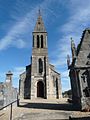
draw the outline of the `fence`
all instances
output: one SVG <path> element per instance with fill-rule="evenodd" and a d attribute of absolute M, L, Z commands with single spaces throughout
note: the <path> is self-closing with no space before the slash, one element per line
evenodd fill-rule
<path fill-rule="evenodd" d="M 1 108 L 0 109 L 1 110 L 2 110 L 7 107 L 10 106 L 11 110 L 10 108 L 10 120 L 12 120 L 12 104 L 16 102 L 17 102 L 17 106 L 19 106 L 19 99 L 18 99 L 14 101 L 5 106 Z"/>

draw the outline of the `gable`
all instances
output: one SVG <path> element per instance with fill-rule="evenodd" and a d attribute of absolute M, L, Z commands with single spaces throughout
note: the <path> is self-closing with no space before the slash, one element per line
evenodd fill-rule
<path fill-rule="evenodd" d="M 60 73 L 58 73 L 55 69 L 54 65 L 50 64 L 49 65 L 49 69 L 55 74 L 60 75 Z"/>
<path fill-rule="evenodd" d="M 76 62 L 76 66 L 81 66 L 82 64 L 83 67 L 88 66 L 90 65 L 90 30 L 88 29 L 84 31 L 81 41 L 77 49 L 77 55 Z"/>

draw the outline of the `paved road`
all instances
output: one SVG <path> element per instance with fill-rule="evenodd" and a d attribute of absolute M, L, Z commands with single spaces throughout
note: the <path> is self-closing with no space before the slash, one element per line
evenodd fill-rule
<path fill-rule="evenodd" d="M 52 100 L 47 100 L 39 99 L 37 100 L 24 100 L 20 101 L 20 107 L 18 107 L 14 109 L 13 110 L 13 120 L 68 120 L 69 118 L 69 116 L 85 116 L 90 115 L 90 113 L 84 113 L 76 111 L 74 111 L 72 105 L 67 103 L 64 98 L 64 100 L 56 100 L 58 101 Z M 6 118 L 1 118 L 0 120 L 9 120 Z M 7 114 L 8 113 L 7 115 L 9 115 L 8 110 Z M 2 115 L 3 117 L 3 114 Z"/>
<path fill-rule="evenodd" d="M 59 107 L 60 100 L 54 101 L 56 100 L 49 100 L 37 99 L 39 100 L 34 100 L 30 101 L 26 100 L 23 101 L 23 99 L 20 103 L 19 111 L 21 108 L 22 112 L 19 117 L 17 117 L 13 120 L 64 120 L 68 118 L 70 114 L 70 112 L 66 111 L 68 112 L 61 110 L 63 111 L 59 110 L 60 108 L 59 109 L 60 105 Z"/>
<path fill-rule="evenodd" d="M 40 111 L 35 113 L 36 112 L 23 114 L 19 117 L 14 119 L 15 120 L 68 120 L 69 113 L 62 112 L 58 112 L 52 111 L 53 112 L 46 110 L 48 111 L 42 111 L 44 112 Z"/>

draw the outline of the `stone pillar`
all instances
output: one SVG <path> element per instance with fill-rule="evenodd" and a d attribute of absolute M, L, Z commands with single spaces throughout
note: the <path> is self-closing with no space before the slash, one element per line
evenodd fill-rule
<path fill-rule="evenodd" d="M 6 73 L 6 82 L 10 83 L 12 86 L 12 75 L 13 75 L 11 71 L 8 71 L 8 73 Z"/>
<path fill-rule="evenodd" d="M 80 108 L 80 95 L 81 97 L 80 93 L 80 89 L 81 85 L 80 87 L 81 84 L 78 82 L 80 82 L 79 77 L 79 72 L 78 74 L 79 71 L 74 68 L 71 68 L 70 73 L 69 72 L 71 83 L 72 93 L 72 97 L 73 103 L 76 107 Z"/>
<path fill-rule="evenodd" d="M 58 91 L 59 99 L 62 98 L 62 91 L 61 80 L 61 76 L 59 76 L 58 81 Z"/>
<path fill-rule="evenodd" d="M 8 73 L 6 73 L 6 77 L 5 90 L 5 96 L 6 104 L 10 104 L 8 103 L 12 102 L 13 98 L 12 97 L 12 91 L 13 93 L 12 88 L 12 75 L 13 75 L 11 71 L 8 71 Z"/>
<path fill-rule="evenodd" d="M 46 80 L 45 78 L 46 82 L 45 80 L 46 84 L 45 82 L 46 86 L 45 84 L 46 88 L 46 98 L 48 99 L 50 94 L 50 90 L 48 89 L 50 88 L 49 85 L 49 67 L 48 69 L 49 66 L 48 61 L 48 57 L 47 56 L 43 59 L 45 59 L 45 74 Z"/>
<path fill-rule="evenodd" d="M 34 76 L 31 76 L 31 99 L 34 99 L 35 97 L 35 88 L 34 85 L 35 87 L 34 82 Z"/>

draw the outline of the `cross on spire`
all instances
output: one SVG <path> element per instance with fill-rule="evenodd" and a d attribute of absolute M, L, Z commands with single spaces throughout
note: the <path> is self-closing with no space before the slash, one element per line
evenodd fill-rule
<path fill-rule="evenodd" d="M 34 32 L 46 32 L 46 31 L 43 21 L 40 9 L 38 11 L 38 16 L 36 24 L 34 30 Z"/>
<path fill-rule="evenodd" d="M 38 14 L 40 17 L 41 15 L 41 11 L 39 7 Z"/>

